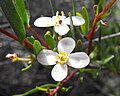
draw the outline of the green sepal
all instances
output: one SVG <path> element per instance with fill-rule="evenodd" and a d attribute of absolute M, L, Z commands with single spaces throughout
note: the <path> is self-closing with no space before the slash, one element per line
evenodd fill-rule
<path fill-rule="evenodd" d="M 56 45 L 56 41 L 54 39 L 51 35 L 50 31 L 48 31 L 44 36 L 45 40 L 49 45 L 51 49 L 54 49 Z"/>
<path fill-rule="evenodd" d="M 37 56 L 42 49 L 41 43 L 37 40 L 35 40 L 33 46 L 33 50 L 35 55 Z"/>
<path fill-rule="evenodd" d="M 17 36 L 19 40 L 19 42 L 23 43 L 24 40 L 26 36 L 26 33 L 23 22 L 17 10 L 13 0 L 0 0 L 0 6 L 2 9 L 4 13 L 10 24 Z"/>

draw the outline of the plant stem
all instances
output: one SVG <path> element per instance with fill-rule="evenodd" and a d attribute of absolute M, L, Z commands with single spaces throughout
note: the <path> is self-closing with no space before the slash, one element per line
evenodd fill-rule
<path fill-rule="evenodd" d="M 52 14 L 54 17 L 55 14 L 52 2 L 52 0 L 49 0 L 50 5 Z"/>
<path fill-rule="evenodd" d="M 54 90 L 55 91 L 53 91 L 47 96 L 54 96 L 55 92 L 56 94 L 58 90 L 59 91 L 61 86 L 62 86 L 68 82 L 75 74 L 79 72 L 79 69 L 77 69 L 77 70 L 68 76 L 67 77 L 67 78 L 62 81 L 61 85 L 56 87 Z"/>
<path fill-rule="evenodd" d="M 39 41 L 43 43 L 47 48 L 47 49 L 51 49 L 49 45 L 41 38 L 33 28 L 29 25 L 29 27 L 28 27 L 33 34 L 37 37 Z"/>
<path fill-rule="evenodd" d="M 102 17 L 105 13 L 117 0 L 111 0 L 105 8 L 97 15 L 96 15 L 94 20 L 92 26 L 90 33 L 88 36 L 88 40 L 89 40 L 87 53 L 89 56 L 91 49 L 92 41 L 94 34 L 96 31 L 97 23 Z"/>
<path fill-rule="evenodd" d="M 76 16 L 76 1 L 75 0 L 71 0 L 73 9 L 73 15 Z"/>
<path fill-rule="evenodd" d="M 13 39 L 17 41 L 19 41 L 17 36 L 14 35 L 1 28 L 0 27 L 0 32 Z M 24 39 L 24 44 L 32 48 L 33 48 L 33 45 L 29 42 L 25 40 Z"/>
<path fill-rule="evenodd" d="M 120 37 L 120 32 L 116 32 L 118 33 L 108 35 L 101 37 L 101 40 L 104 40 L 116 37 Z M 93 44 L 95 41 L 99 41 L 99 38 L 96 38 L 92 40 Z M 83 46 L 88 44 L 88 41 L 84 42 L 83 41 Z"/>

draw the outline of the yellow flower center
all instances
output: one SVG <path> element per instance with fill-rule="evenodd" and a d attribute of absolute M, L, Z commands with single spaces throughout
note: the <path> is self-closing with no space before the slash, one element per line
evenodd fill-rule
<path fill-rule="evenodd" d="M 59 52 L 58 57 L 58 61 L 56 61 L 56 63 L 65 64 L 66 64 L 69 58 L 66 52 Z"/>

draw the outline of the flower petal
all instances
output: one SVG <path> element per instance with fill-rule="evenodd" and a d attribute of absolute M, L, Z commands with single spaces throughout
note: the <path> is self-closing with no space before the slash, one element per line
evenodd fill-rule
<path fill-rule="evenodd" d="M 70 53 L 69 58 L 68 65 L 74 68 L 81 68 L 85 67 L 89 64 L 90 60 L 89 56 L 87 54 L 83 52 L 79 52 L 71 54 Z"/>
<path fill-rule="evenodd" d="M 40 27 L 48 27 L 56 25 L 55 24 L 54 18 L 53 20 L 51 17 L 41 17 L 37 19 L 36 19 L 34 23 L 35 26 Z"/>
<path fill-rule="evenodd" d="M 62 81 L 64 79 L 65 79 L 66 75 L 67 77 L 68 68 L 67 70 L 67 65 L 65 64 L 66 65 L 56 64 L 53 68 L 51 74 L 52 76 L 55 81 Z"/>
<path fill-rule="evenodd" d="M 76 16 L 72 16 L 73 25 L 75 26 L 79 26 L 85 23 L 85 21 L 82 17 Z M 66 24 L 70 25 L 70 17 L 69 17 L 65 19 L 64 22 Z"/>
<path fill-rule="evenodd" d="M 37 57 L 38 62 L 44 65 L 52 65 L 56 64 L 57 56 L 58 54 L 56 52 L 49 50 L 42 50 Z"/>
<path fill-rule="evenodd" d="M 54 16 L 52 17 L 57 23 L 59 20 L 63 20 L 66 19 L 66 16 Z"/>
<path fill-rule="evenodd" d="M 68 26 L 64 24 L 65 25 L 58 25 L 53 28 L 55 28 L 55 32 L 59 34 L 59 35 L 63 35 L 67 34 L 69 30 L 70 30 Z"/>
<path fill-rule="evenodd" d="M 69 55 L 73 50 L 75 47 L 75 43 L 74 39 L 73 39 L 69 37 L 66 37 L 62 39 L 58 42 L 58 51 L 60 52 L 64 51 L 65 52 Z"/>

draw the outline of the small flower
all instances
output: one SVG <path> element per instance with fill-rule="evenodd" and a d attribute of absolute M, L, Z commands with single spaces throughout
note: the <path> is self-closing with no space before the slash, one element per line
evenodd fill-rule
<path fill-rule="evenodd" d="M 90 59 L 88 55 L 86 53 L 82 52 L 71 53 L 75 47 L 75 42 L 72 38 L 68 37 L 61 39 L 58 43 L 58 53 L 51 50 L 47 50 L 43 49 L 39 54 L 37 58 L 38 62 L 44 65 L 55 65 L 52 70 L 51 73 L 52 76 L 55 81 L 61 81 L 66 78 L 68 71 L 67 65 L 68 65 L 74 68 L 82 68 L 88 65 L 90 61 Z"/>
<path fill-rule="evenodd" d="M 49 27 L 54 26 L 54 28 L 55 32 L 59 34 L 59 35 L 63 35 L 68 34 L 66 33 L 70 30 L 68 26 L 69 24 L 70 26 L 70 17 L 67 17 L 65 16 L 63 11 L 62 11 L 60 16 L 58 11 L 57 13 L 56 11 L 56 16 L 51 17 L 53 18 L 49 17 L 41 17 L 35 20 L 34 25 L 38 27 Z M 72 16 L 73 25 L 75 26 L 79 26 L 85 23 L 85 20 L 82 18 L 78 16 Z"/>
<path fill-rule="evenodd" d="M 12 62 L 17 61 L 18 58 L 16 54 L 15 53 L 13 54 L 8 54 L 7 53 L 6 58 L 12 59 Z"/>
<path fill-rule="evenodd" d="M 33 62 L 35 57 L 32 55 L 28 56 L 30 57 L 24 58 L 18 57 L 16 53 L 12 54 L 7 54 L 6 57 L 7 58 L 12 60 L 12 62 L 19 61 L 28 62 L 28 64 L 32 63 Z"/>

